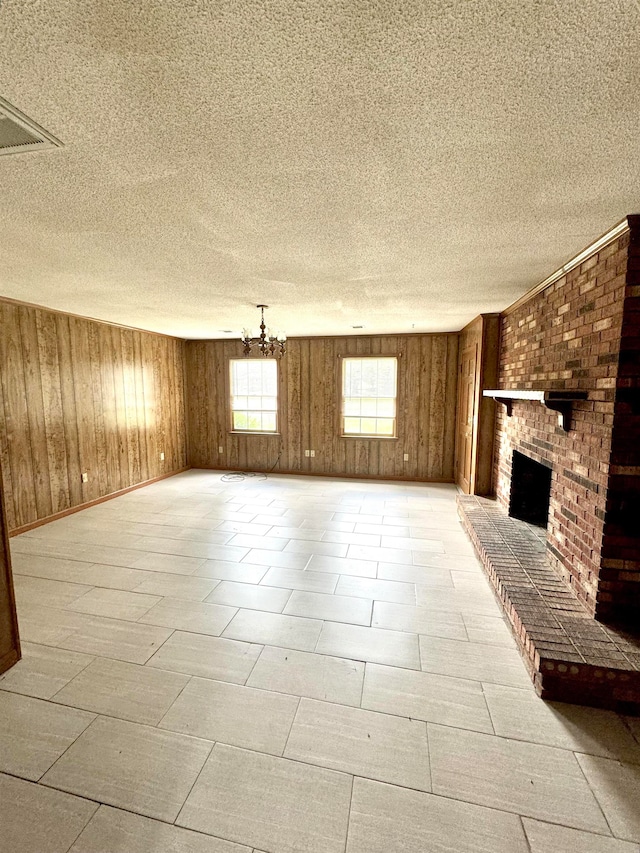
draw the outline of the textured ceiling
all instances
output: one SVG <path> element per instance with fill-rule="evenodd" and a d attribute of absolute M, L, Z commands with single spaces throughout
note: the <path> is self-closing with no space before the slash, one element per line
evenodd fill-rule
<path fill-rule="evenodd" d="M 268 321 L 290 334 L 344 334 L 363 324 L 365 333 L 457 330 L 480 312 L 502 309 L 627 214 L 640 211 L 640 7 L 632 0 L 214 0 L 6 0 L 0 3 L 0 95 L 63 141 L 63 149 L 0 157 L 0 295 L 183 337 L 223 337 L 220 331 L 257 323 L 256 302 L 269 303 Z"/>

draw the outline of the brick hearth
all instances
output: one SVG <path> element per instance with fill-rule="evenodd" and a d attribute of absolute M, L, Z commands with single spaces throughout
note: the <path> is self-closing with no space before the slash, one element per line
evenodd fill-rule
<path fill-rule="evenodd" d="M 490 580 L 503 606 L 536 689 L 543 698 L 610 708 L 626 713 L 640 714 L 640 632 L 635 635 L 626 630 L 602 624 L 593 618 L 572 590 L 549 563 L 545 529 L 509 517 L 497 501 L 485 498 L 459 495 L 458 499 L 459 513 Z"/>

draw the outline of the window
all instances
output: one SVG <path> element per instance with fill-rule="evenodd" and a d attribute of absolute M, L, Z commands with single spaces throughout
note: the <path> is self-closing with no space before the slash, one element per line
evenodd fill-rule
<path fill-rule="evenodd" d="M 230 359 L 231 424 L 233 430 L 252 432 L 277 432 L 277 362 L 273 359 Z"/>
<path fill-rule="evenodd" d="M 393 357 L 343 358 L 342 385 L 342 434 L 346 436 L 353 435 L 376 437 L 396 437 L 397 359 Z"/>

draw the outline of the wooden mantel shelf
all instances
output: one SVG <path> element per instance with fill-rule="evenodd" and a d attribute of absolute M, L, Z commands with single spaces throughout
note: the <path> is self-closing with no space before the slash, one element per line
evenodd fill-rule
<path fill-rule="evenodd" d="M 587 399 L 587 392 L 580 390 L 524 390 L 514 389 L 512 390 L 483 390 L 483 396 L 492 398 L 505 405 L 509 418 L 512 413 L 512 405 L 514 401 L 523 400 L 539 402 L 549 409 L 558 412 L 558 423 L 567 433 L 570 428 L 571 413 L 574 402 Z"/>

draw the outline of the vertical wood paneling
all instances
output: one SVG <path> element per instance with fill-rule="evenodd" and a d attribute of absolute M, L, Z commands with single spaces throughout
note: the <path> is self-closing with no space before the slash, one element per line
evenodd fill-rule
<path fill-rule="evenodd" d="M 13 584 L 5 505 L 6 494 L 3 485 L 2 477 L 0 474 L 0 675 L 4 672 L 21 657 L 15 598 Z"/>
<path fill-rule="evenodd" d="M 282 448 L 278 470 L 356 476 L 452 481 L 453 477 L 458 335 L 452 334 L 428 335 L 292 339 L 288 341 L 287 354 L 279 363 L 280 387 L 280 436 L 233 434 L 229 428 L 228 382 L 219 378 L 228 368 L 228 359 L 242 357 L 241 345 L 235 341 L 187 342 L 186 368 L 188 424 L 188 459 L 190 465 L 228 469 L 270 470 Z M 394 440 L 343 438 L 338 435 L 342 357 L 371 354 L 399 356 L 398 438 Z M 316 450 L 315 458 L 304 457 L 304 449 Z M 409 462 L 403 462 L 404 453 L 409 453 Z M 225 449 L 223 454 L 218 453 L 219 444 Z"/>
<path fill-rule="evenodd" d="M 4 480 L 7 521 L 10 531 L 187 465 L 184 423 L 184 341 L 116 327 L 62 314 L 0 300 L 0 466 Z M 159 451 L 165 449 L 165 463 L 159 461 Z M 88 473 L 88 483 L 82 483 L 82 472 Z"/>

